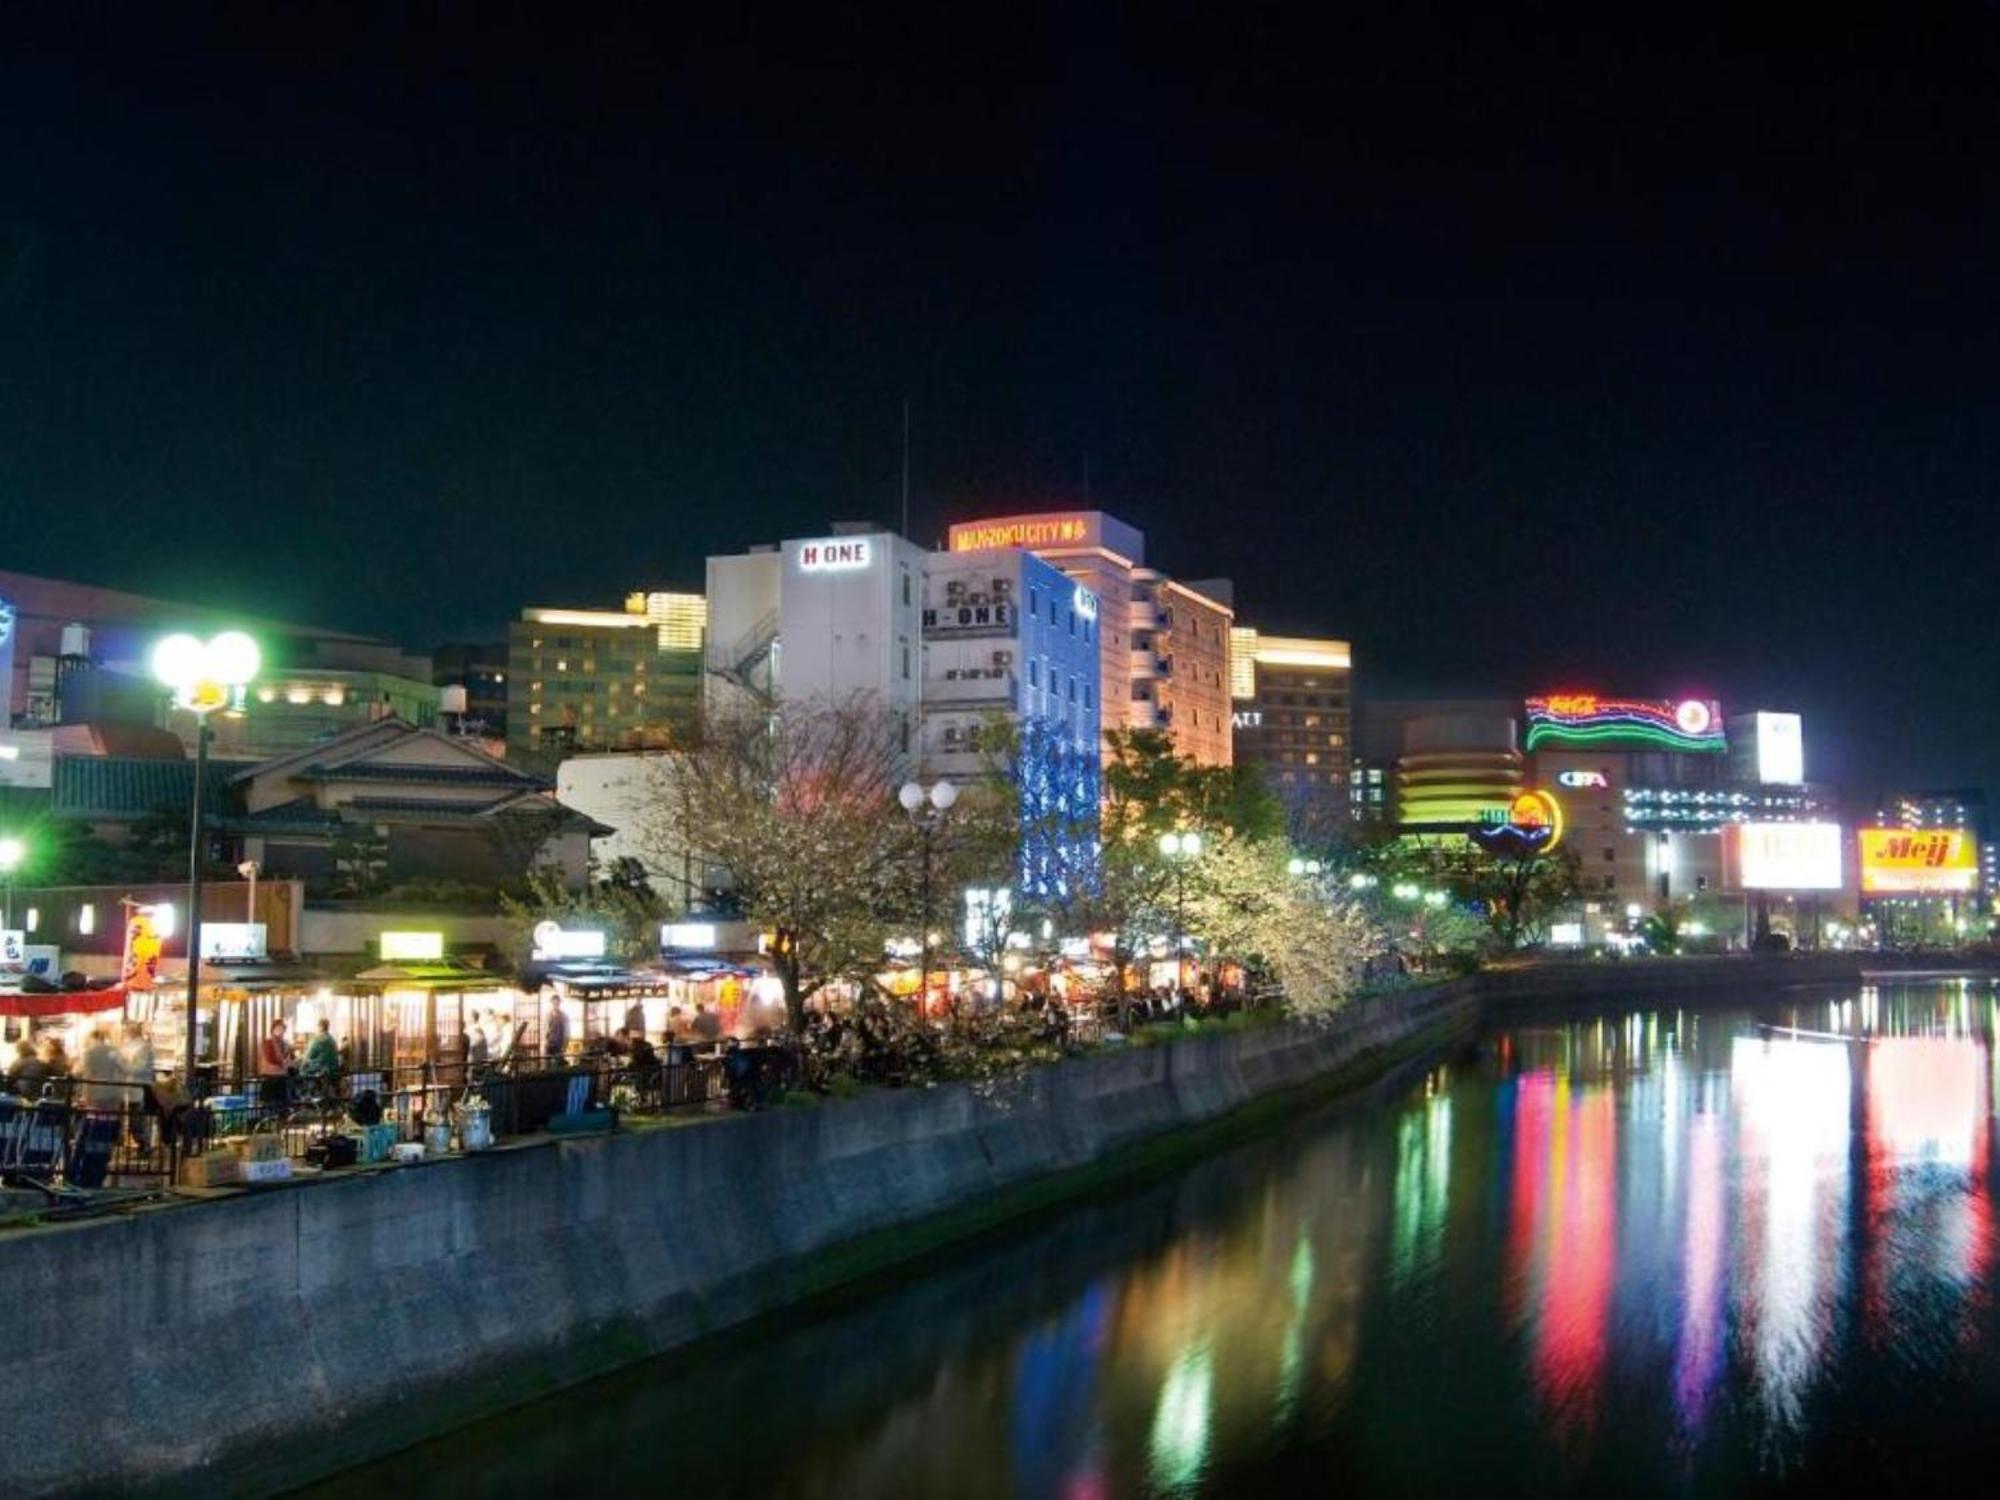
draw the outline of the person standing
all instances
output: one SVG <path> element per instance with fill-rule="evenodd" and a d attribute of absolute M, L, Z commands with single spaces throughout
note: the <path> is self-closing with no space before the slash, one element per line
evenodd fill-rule
<path fill-rule="evenodd" d="M 125 1100 L 123 1061 L 113 1044 L 108 1027 L 100 1025 L 91 1029 L 81 1056 L 81 1101 L 86 1108 L 98 1112 L 121 1111 Z"/>
<path fill-rule="evenodd" d="M 721 1028 L 719 1019 L 704 1002 L 697 1004 L 695 1016 L 692 1025 L 695 1033 L 703 1042 L 714 1043 L 720 1038 Z"/>
<path fill-rule="evenodd" d="M 152 1099 L 151 1090 L 156 1081 L 156 1059 L 150 1034 L 143 1023 L 132 1021 L 126 1023 L 119 1051 L 124 1080 L 133 1087 L 128 1090 L 129 1134 L 135 1142 L 148 1143 L 150 1134 L 145 1118 Z"/>
<path fill-rule="evenodd" d="M 562 1004 L 558 1001 L 551 1005 L 545 1014 L 543 1022 L 542 1050 L 545 1055 L 545 1065 L 558 1067 L 563 1064 L 567 1046 L 568 1036 L 567 1016 Z"/>
<path fill-rule="evenodd" d="M 260 1043 L 258 1057 L 260 1100 L 267 1107 L 280 1107 L 288 1102 L 292 1052 L 285 1035 L 286 1025 L 282 1018 L 276 1018 L 271 1023 L 268 1033 Z"/>

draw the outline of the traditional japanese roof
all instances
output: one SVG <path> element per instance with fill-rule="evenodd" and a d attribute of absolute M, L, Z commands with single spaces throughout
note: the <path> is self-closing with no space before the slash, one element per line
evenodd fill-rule
<path fill-rule="evenodd" d="M 311 764 L 302 770 L 289 773 L 293 778 L 319 781 L 342 780 L 394 781 L 433 784 L 500 786 L 544 789 L 547 783 L 515 768 L 504 766 L 474 766 L 456 767 L 371 761 L 356 761 L 342 765 Z"/>
<path fill-rule="evenodd" d="M 54 762 L 52 809 L 57 815 L 79 819 L 121 819 L 141 817 L 164 808 L 187 810 L 192 800 L 195 767 L 191 760 L 60 756 Z M 207 768 L 203 801 L 206 809 L 218 813 L 229 805 L 229 787 L 241 770 L 240 762 L 211 762 Z"/>

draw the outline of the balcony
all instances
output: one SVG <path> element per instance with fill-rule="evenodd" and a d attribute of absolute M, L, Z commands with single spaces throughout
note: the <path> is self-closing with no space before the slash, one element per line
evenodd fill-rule
<path fill-rule="evenodd" d="M 983 669 L 952 669 L 941 675 L 929 678 L 924 682 L 923 703 L 925 712 L 947 712 L 971 709 L 1012 711 L 1019 707 L 1019 682 L 1011 668 L 994 667 Z"/>

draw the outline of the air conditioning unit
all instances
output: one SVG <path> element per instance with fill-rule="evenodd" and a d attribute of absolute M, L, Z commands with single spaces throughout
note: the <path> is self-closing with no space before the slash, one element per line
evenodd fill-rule
<path fill-rule="evenodd" d="M 1011 666 L 1013 661 L 1013 655 L 1011 651 L 1003 650 L 996 650 L 992 655 L 991 660 L 996 667 L 1004 669 Z"/>
<path fill-rule="evenodd" d="M 959 675 L 959 670 L 955 668 L 948 668 L 944 673 L 944 679 L 948 681 L 958 680 Z"/>
<path fill-rule="evenodd" d="M 942 742 L 948 745 L 956 744 L 960 737 L 960 731 L 956 725 L 946 725 L 942 731 Z"/>
<path fill-rule="evenodd" d="M 997 597 L 1007 597 L 1011 592 L 1012 580 L 1005 578 L 997 578 L 992 581 L 992 593 Z"/>

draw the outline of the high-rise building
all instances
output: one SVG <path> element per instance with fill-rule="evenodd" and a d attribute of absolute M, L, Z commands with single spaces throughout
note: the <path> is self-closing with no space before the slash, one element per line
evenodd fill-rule
<path fill-rule="evenodd" d="M 952 525 L 947 544 L 952 553 L 1014 547 L 1035 553 L 1090 590 L 1101 602 L 1100 696 L 1103 729 L 1158 728 L 1167 730 L 1177 751 L 1207 765 L 1229 765 L 1233 757 L 1229 635 L 1234 611 L 1221 582 L 1182 583 L 1144 564 L 1144 537 L 1138 530 L 1100 511 L 1073 511 L 1011 516 Z"/>
<path fill-rule="evenodd" d="M 707 616 L 706 600 L 699 594 L 653 592 L 629 594 L 623 611 L 536 607 L 527 609 L 509 628 L 507 737 L 508 752 L 566 755 L 579 750 L 666 748 L 693 735 L 699 719 Z"/>
<path fill-rule="evenodd" d="M 899 722 L 909 775 L 963 780 L 1009 768 L 1021 793 L 1024 834 L 1020 888 L 1039 893 L 1073 879 L 1096 831 L 1101 704 L 1101 602 L 1094 592 L 1032 554 L 1012 549 L 928 553 L 898 535 L 862 525 L 837 525 L 829 534 L 707 561 L 712 621 L 706 700 L 711 714 L 789 703 L 875 703 Z M 1000 759 L 987 728 L 1006 726 L 1012 764 Z"/>
<path fill-rule="evenodd" d="M 1271 635 L 1239 625 L 1231 631 L 1230 679 L 1233 704 L 1234 761 L 1262 766 L 1273 788 L 1291 805 L 1348 811 L 1352 754 L 1352 654 L 1346 641 Z"/>

